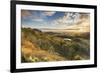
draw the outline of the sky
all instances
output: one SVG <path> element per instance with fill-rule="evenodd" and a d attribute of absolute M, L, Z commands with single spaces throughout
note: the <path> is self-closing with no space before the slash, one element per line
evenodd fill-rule
<path fill-rule="evenodd" d="M 76 30 L 74 29 L 79 29 L 83 31 L 83 30 L 88 31 L 89 31 L 90 23 L 90 14 L 88 13 L 71 12 L 64 12 L 58 11 L 60 12 L 56 11 L 46 11 L 32 10 L 21 10 L 21 23 L 22 27 L 27 27 L 41 29 L 45 29 L 43 28 L 47 29 L 45 28 L 50 29 L 72 29 Z"/>

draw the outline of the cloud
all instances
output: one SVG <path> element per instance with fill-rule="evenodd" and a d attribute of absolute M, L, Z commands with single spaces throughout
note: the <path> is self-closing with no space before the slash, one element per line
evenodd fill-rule
<path fill-rule="evenodd" d="M 41 22 L 45 20 L 38 18 L 40 19 L 32 19 L 32 21 L 34 21 Z"/>
<path fill-rule="evenodd" d="M 43 17 L 45 16 L 40 15 L 42 14 L 38 12 L 40 11 L 27 10 L 21 10 L 21 14 L 22 20 L 30 22 L 35 22 L 33 21 L 38 22 L 42 22 L 43 21 Z"/>
<path fill-rule="evenodd" d="M 21 12 L 21 16 L 24 18 L 22 18 L 25 22 L 28 21 L 30 23 L 31 22 L 33 26 L 33 23 L 34 23 L 35 26 L 38 26 L 36 25 L 35 24 L 37 24 L 39 25 L 38 28 L 39 26 L 40 28 L 40 23 L 43 27 L 46 26 L 50 28 L 54 28 L 65 29 L 80 29 L 81 31 L 85 30 L 83 31 L 89 31 L 90 27 L 89 29 L 90 25 L 90 17 L 89 13 L 85 13 L 73 12 L 65 12 L 63 16 L 62 14 L 60 18 L 60 16 L 57 18 L 49 22 L 46 21 L 46 19 L 50 17 L 47 16 L 52 16 L 52 18 L 54 14 L 58 12 L 52 11 L 40 11 L 26 10 L 22 10 Z"/>
<path fill-rule="evenodd" d="M 31 16 L 32 14 L 27 10 L 21 10 L 21 16 L 24 17 Z"/>
<path fill-rule="evenodd" d="M 69 12 L 65 13 L 65 15 L 63 17 L 61 17 L 59 19 L 54 20 L 54 22 L 51 22 L 57 26 L 59 26 L 59 28 L 61 28 L 61 29 L 78 29 L 78 30 L 75 30 L 77 32 L 79 31 L 79 32 L 89 32 L 90 31 L 90 16 L 89 13 L 75 13 L 75 12 L 70 12 L 70 13 Z M 74 30 L 73 31 L 74 31 Z"/>
<path fill-rule="evenodd" d="M 89 13 L 79 13 L 81 14 L 80 19 L 82 19 L 87 18 L 85 19 L 89 18 Z"/>
<path fill-rule="evenodd" d="M 89 14 L 87 13 L 82 13 L 70 12 L 66 12 L 64 16 L 59 18 L 54 21 L 55 24 L 64 25 L 68 26 L 77 24 L 81 24 L 82 23 L 89 19 Z"/>
<path fill-rule="evenodd" d="M 72 28 L 75 28 L 79 29 L 79 32 L 89 32 L 90 30 L 90 17 L 89 13 L 80 13 L 80 16 L 77 23 L 74 25 L 68 28 L 74 29 Z"/>
<path fill-rule="evenodd" d="M 55 24 L 64 25 L 68 25 L 66 26 L 71 25 L 72 25 L 77 23 L 80 15 L 79 13 L 71 12 L 66 12 L 63 17 L 60 18 L 54 21 Z"/>
<path fill-rule="evenodd" d="M 90 17 L 89 13 L 80 13 L 80 15 L 79 19 L 77 23 L 77 25 L 81 24 L 87 21 L 89 24 L 90 18 Z"/>
<path fill-rule="evenodd" d="M 51 11 L 47 11 L 43 12 L 45 14 L 43 15 L 50 16 L 51 16 L 55 14 L 57 12 Z"/>
<path fill-rule="evenodd" d="M 43 20 L 47 18 L 47 16 L 51 16 L 55 14 L 57 12 L 49 11 L 39 11 L 27 10 L 21 10 L 21 16 L 24 21 L 33 21 L 31 22 L 35 21 L 40 22 L 45 21 Z"/>

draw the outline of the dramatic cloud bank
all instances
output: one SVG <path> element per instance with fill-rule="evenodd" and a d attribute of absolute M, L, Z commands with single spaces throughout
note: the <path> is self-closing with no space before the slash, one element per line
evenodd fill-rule
<path fill-rule="evenodd" d="M 71 12 L 63 12 L 49 11 L 45 11 L 31 10 L 21 10 L 21 16 L 22 22 L 22 26 L 26 27 L 37 28 L 43 28 L 58 29 L 64 29 L 68 30 L 69 29 L 74 29 L 72 30 L 78 29 L 78 31 L 79 31 L 83 32 L 81 31 L 88 32 L 90 31 L 90 14 L 88 13 Z"/>

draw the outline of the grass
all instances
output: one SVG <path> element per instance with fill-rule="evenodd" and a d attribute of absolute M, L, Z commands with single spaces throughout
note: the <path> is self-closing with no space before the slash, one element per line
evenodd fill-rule
<path fill-rule="evenodd" d="M 22 45 L 21 52 L 22 56 L 21 61 L 24 62 L 38 62 L 53 61 L 73 60 L 86 60 L 90 58 L 90 52 L 89 35 L 88 37 L 87 32 L 82 38 L 82 35 L 80 34 L 74 35 L 73 33 L 70 37 L 70 34 L 65 35 L 64 33 L 64 36 L 69 38 L 72 40 L 64 40 L 64 39 L 61 34 L 56 34 L 56 33 L 51 34 L 43 32 L 40 31 L 40 30 L 28 28 L 22 28 L 21 31 L 22 29 L 21 39 L 22 37 L 21 47 Z"/>

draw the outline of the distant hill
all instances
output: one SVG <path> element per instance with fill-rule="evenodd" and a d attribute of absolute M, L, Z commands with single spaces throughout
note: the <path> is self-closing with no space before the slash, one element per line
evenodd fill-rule
<path fill-rule="evenodd" d="M 55 34 L 57 33 L 50 34 L 52 33 L 47 33 L 40 31 L 42 30 L 27 28 L 21 28 L 21 33 L 22 31 L 21 38 L 21 58 L 22 56 L 21 61 L 24 62 L 39 62 L 54 61 L 75 60 L 82 60 L 86 59 L 85 60 L 89 59 L 90 55 L 90 49 L 89 38 L 84 38 L 83 36 L 83 38 L 72 36 L 70 37 L 70 34 L 66 35 L 69 36 L 68 38 L 72 39 L 70 40 L 64 40 L 64 38 L 60 37 L 59 38 L 57 34 L 57 37 Z"/>

